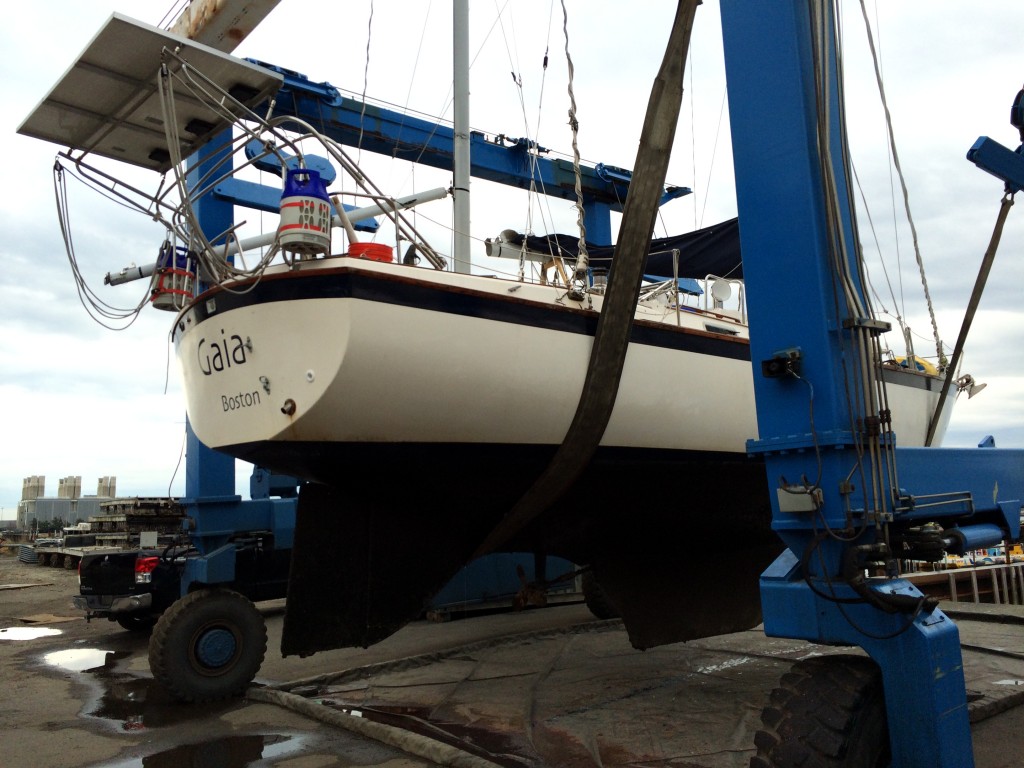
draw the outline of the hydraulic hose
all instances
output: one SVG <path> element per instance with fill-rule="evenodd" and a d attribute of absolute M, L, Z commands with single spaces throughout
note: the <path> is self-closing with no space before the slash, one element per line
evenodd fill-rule
<path fill-rule="evenodd" d="M 850 587 L 869 604 L 889 614 L 900 613 L 915 614 L 922 610 L 929 614 L 938 606 L 938 600 L 932 597 L 882 593 L 870 587 L 865 576 L 864 564 L 870 555 L 873 560 L 885 557 L 888 553 L 888 548 L 883 544 L 872 544 L 847 548 L 843 555 L 842 566 L 843 578 Z"/>

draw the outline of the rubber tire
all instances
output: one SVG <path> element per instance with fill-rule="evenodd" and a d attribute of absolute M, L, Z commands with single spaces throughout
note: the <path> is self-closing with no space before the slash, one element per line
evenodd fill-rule
<path fill-rule="evenodd" d="M 64 569 L 69 570 L 74 570 L 77 566 L 77 559 L 72 555 L 69 554 L 64 556 L 63 565 Z"/>
<path fill-rule="evenodd" d="M 892 764 L 883 687 L 880 669 L 869 657 L 838 655 L 810 658 L 797 662 L 772 692 L 761 718 L 765 729 L 757 732 L 754 739 L 757 753 L 750 761 L 750 768 L 791 768 L 810 766 L 825 768 L 884 768 Z"/>
<path fill-rule="evenodd" d="M 604 620 L 619 618 L 620 613 L 609 600 L 606 594 L 590 570 L 584 572 L 581 577 L 582 589 L 585 603 L 591 612 L 596 618 Z"/>
<path fill-rule="evenodd" d="M 261 666 L 267 648 L 267 634 L 263 617 L 249 600 L 236 592 L 225 589 L 200 589 L 176 601 L 157 621 L 149 645 L 149 663 L 154 679 L 177 699 L 190 702 L 209 702 L 240 696 L 252 681 Z M 230 657 L 215 667 L 204 664 L 199 657 L 198 643 L 211 631 L 228 632 L 234 640 Z"/>
<path fill-rule="evenodd" d="M 128 613 L 118 613 L 114 618 L 117 624 L 126 630 L 140 634 L 148 634 L 152 632 L 154 627 L 159 618 L 150 614 Z"/>

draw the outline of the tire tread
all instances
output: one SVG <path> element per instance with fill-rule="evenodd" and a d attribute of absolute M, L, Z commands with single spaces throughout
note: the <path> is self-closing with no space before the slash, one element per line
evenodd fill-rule
<path fill-rule="evenodd" d="M 750 768 L 851 768 L 863 764 L 864 756 L 857 750 L 866 748 L 859 730 L 872 731 L 881 752 L 879 760 L 888 760 L 888 741 L 880 669 L 870 658 L 850 655 L 805 658 L 798 662 L 781 678 L 779 686 L 772 691 L 761 716 L 763 728 L 755 733 L 754 743 L 758 753 L 750 759 Z"/>

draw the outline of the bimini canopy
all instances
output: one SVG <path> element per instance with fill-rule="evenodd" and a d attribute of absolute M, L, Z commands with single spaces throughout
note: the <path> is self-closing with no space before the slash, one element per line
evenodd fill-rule
<path fill-rule="evenodd" d="M 678 277 L 702 279 L 709 275 L 733 278 L 743 278 L 739 238 L 738 220 L 734 218 L 687 234 L 670 237 L 653 239 L 644 272 L 647 275 L 669 278 L 673 277 L 673 251 L 679 249 Z M 511 236 L 507 241 L 512 247 L 522 247 L 524 241 L 528 250 L 537 253 L 547 253 L 573 259 L 578 255 L 578 238 L 568 235 L 560 234 L 545 236 Z M 614 246 L 586 244 L 591 268 L 612 271 Z"/>

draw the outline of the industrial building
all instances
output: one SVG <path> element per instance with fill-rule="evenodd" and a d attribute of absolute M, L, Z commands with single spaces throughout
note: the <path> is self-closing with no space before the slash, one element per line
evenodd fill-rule
<path fill-rule="evenodd" d="M 55 497 L 46 495 L 45 476 L 36 475 L 24 478 L 22 494 L 17 510 L 17 527 L 22 530 L 38 529 L 53 521 L 62 520 L 66 524 L 73 524 L 101 514 L 100 504 L 116 498 L 116 476 L 105 476 L 98 478 L 96 494 L 82 496 L 82 476 L 68 476 L 58 480 L 58 491 Z"/>

